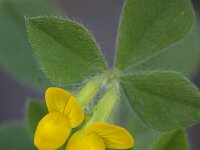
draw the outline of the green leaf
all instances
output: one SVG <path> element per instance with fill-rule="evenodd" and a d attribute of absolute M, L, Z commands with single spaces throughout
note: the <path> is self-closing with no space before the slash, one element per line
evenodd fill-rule
<path fill-rule="evenodd" d="M 175 131 L 162 133 L 154 130 L 152 130 L 143 125 L 143 124 L 140 120 L 132 110 L 129 103 L 126 98 L 123 92 L 124 91 L 120 91 L 120 98 L 122 98 L 117 108 L 116 107 L 117 111 L 112 115 L 112 118 L 116 124 L 119 124 L 127 129 L 132 135 L 135 141 L 135 143 L 134 147 L 129 150 L 188 150 L 188 143 L 186 135 L 186 133 L 182 130 Z M 169 148 L 169 145 L 171 149 L 166 149 L 164 148 Z"/>
<path fill-rule="evenodd" d="M 24 126 L 18 123 L 13 123 L 11 124 L 6 124 L 0 127 L 0 149 L 3 150 L 35 150 L 33 143 L 33 140 L 28 133 Z"/>
<path fill-rule="evenodd" d="M 125 75 L 127 73 L 131 73 L 140 71 L 159 70 L 170 70 L 177 71 L 184 75 L 187 75 L 191 73 L 196 69 L 199 62 L 200 50 L 200 40 L 199 23 L 188 35 L 175 44 L 166 48 L 164 52 L 160 53 L 153 57 L 136 66 L 131 67 L 125 71 Z"/>
<path fill-rule="evenodd" d="M 197 88 L 194 87 L 192 83 L 185 78 L 178 74 L 174 72 L 158 72 L 143 72 L 122 77 L 121 83 L 125 92 L 125 93 L 129 100 L 135 112 L 146 125 L 150 128 L 163 131 L 177 129 L 191 125 L 200 121 L 200 95 Z"/>
<path fill-rule="evenodd" d="M 184 130 L 179 130 L 174 132 L 168 133 L 167 133 L 161 136 L 157 142 L 153 145 L 152 150 L 189 150 L 188 142 L 186 134 Z"/>
<path fill-rule="evenodd" d="M 126 0 L 125 2 L 123 16 L 122 16 L 118 39 L 118 45 L 116 57 L 116 67 L 121 70 L 124 69 L 128 69 L 145 61 L 159 53 L 164 52 L 166 47 L 176 42 L 180 39 L 184 37 L 189 31 L 194 22 L 193 10 L 189 0 L 147 0 Z"/>
<path fill-rule="evenodd" d="M 61 150 L 66 150 L 66 144 L 64 145 L 60 148 L 58 149 Z"/>
<path fill-rule="evenodd" d="M 35 50 L 36 55 L 47 77 L 53 82 L 60 85 L 67 85 L 87 79 L 88 77 L 96 75 L 103 72 L 106 68 L 106 65 L 100 51 L 97 46 L 95 41 L 91 34 L 82 26 L 74 21 L 66 20 L 62 18 L 52 17 L 40 17 L 34 18 L 27 19 L 26 23 L 30 42 L 31 42 L 32 46 Z"/>
<path fill-rule="evenodd" d="M 26 116 L 27 114 L 26 119 L 28 128 L 32 135 L 34 135 L 36 129 L 39 122 L 48 112 L 45 101 L 41 101 L 31 100 L 32 101 L 28 101 L 26 111 Z"/>
<path fill-rule="evenodd" d="M 43 90 L 50 85 L 49 81 L 46 78 L 42 72 L 39 68 L 33 56 L 32 48 L 30 46 L 28 42 L 26 34 L 25 21 L 24 16 L 28 17 L 41 15 L 54 14 L 58 14 L 56 9 L 48 1 L 42 0 L 1 0 L 0 9 L 0 65 L 7 71 L 15 77 L 20 80 L 27 84 L 33 85 L 35 87 Z"/>
<path fill-rule="evenodd" d="M 133 113 L 129 113 L 129 115 L 127 117 L 127 121 L 125 121 L 125 125 L 124 127 L 130 131 L 135 141 L 135 144 L 133 148 L 131 149 L 138 150 L 150 150 L 151 147 L 154 142 L 159 138 L 160 134 L 160 133 L 149 129 L 143 125 L 137 116 Z M 127 116 L 127 113 L 126 114 Z"/>

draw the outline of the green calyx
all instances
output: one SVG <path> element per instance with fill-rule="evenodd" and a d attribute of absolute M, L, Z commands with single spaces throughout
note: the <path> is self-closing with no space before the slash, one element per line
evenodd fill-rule
<path fill-rule="evenodd" d="M 81 90 L 77 95 L 76 97 L 80 104 L 82 108 L 85 108 L 90 102 L 94 96 L 95 96 L 102 86 L 105 80 L 106 79 L 102 78 L 98 77 L 98 78 L 93 79 L 88 82 Z"/>
<path fill-rule="evenodd" d="M 77 99 L 83 109 L 87 107 L 90 103 L 90 102 L 94 100 L 96 96 L 101 89 L 104 91 L 103 94 L 100 95 L 101 98 L 97 100 L 98 102 L 98 104 L 90 109 L 86 116 L 87 119 L 85 121 L 90 123 L 96 121 L 100 121 L 102 122 L 107 121 L 117 103 L 118 98 L 119 94 L 118 81 L 117 83 L 118 77 L 118 70 L 116 69 L 112 69 L 114 70 L 108 70 L 108 71 L 104 73 L 104 76 L 95 78 L 89 81 L 81 90 L 77 95 Z"/>
<path fill-rule="evenodd" d="M 93 122 L 98 121 L 104 122 L 108 120 L 116 105 L 119 97 L 119 93 L 118 86 L 117 82 L 113 82 L 111 85 L 99 101 L 99 103 L 97 105 L 93 115 L 92 120 Z"/>
<path fill-rule="evenodd" d="M 76 97 L 80 104 L 83 109 L 87 107 L 89 103 L 93 100 L 100 90 L 104 88 L 105 92 L 101 95 L 100 94 L 101 98 L 98 100 L 98 104 L 91 109 L 90 110 L 89 114 L 87 114 L 87 121 L 85 122 L 101 121 L 103 122 L 108 120 L 110 115 L 112 112 L 117 103 L 119 93 L 118 82 L 117 83 L 118 75 L 118 70 L 114 69 L 115 70 L 109 70 L 106 72 L 105 72 L 104 76 L 95 78 L 89 81 L 81 90 L 77 95 Z"/>

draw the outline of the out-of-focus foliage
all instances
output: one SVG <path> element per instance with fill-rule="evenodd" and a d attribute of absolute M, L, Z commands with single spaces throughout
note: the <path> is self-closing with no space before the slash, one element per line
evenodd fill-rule
<path fill-rule="evenodd" d="M 14 123 L 10 124 L 5 124 L 2 126 L 0 126 L 0 149 L 3 150 L 35 150 L 33 143 L 33 139 L 32 138 L 28 133 L 28 132 L 24 126 L 19 123 Z"/>
<path fill-rule="evenodd" d="M 37 64 L 33 54 L 32 48 L 31 48 L 27 38 L 27 34 L 25 28 L 25 17 L 31 17 L 41 15 L 59 15 L 56 9 L 49 1 L 41 0 L 1 0 L 0 3 L 0 65 L 16 78 L 19 79 L 25 83 L 34 86 L 34 87 L 42 90 L 50 84 L 49 82 L 43 74 L 41 68 Z"/>
<path fill-rule="evenodd" d="M 26 116 L 27 126 L 32 135 L 34 135 L 38 122 L 43 118 L 41 117 L 44 117 L 48 112 L 45 102 L 46 101 L 42 101 L 32 100 L 30 101 L 28 101 L 26 111 Z"/>

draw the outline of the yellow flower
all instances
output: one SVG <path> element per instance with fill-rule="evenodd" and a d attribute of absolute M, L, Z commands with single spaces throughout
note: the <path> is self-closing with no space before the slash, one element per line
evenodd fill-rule
<path fill-rule="evenodd" d="M 122 149 L 127 149 L 133 147 L 134 143 L 134 141 L 132 137 L 129 132 L 125 129 L 121 127 L 114 125 L 113 125 L 106 123 L 100 122 L 96 122 L 84 128 L 84 129 L 77 132 L 71 137 L 67 145 L 66 150 L 105 150 L 105 148 Z"/>
<path fill-rule="evenodd" d="M 41 120 L 38 125 L 36 130 L 34 139 L 34 143 L 39 150 L 54 150 L 60 147 L 65 143 L 69 136 L 71 132 L 71 129 L 76 127 L 83 121 L 84 117 L 84 115 L 79 105 L 74 96 L 73 96 L 68 92 L 63 89 L 54 87 L 51 87 L 47 89 L 45 96 L 46 101 L 49 113 L 44 117 Z"/>

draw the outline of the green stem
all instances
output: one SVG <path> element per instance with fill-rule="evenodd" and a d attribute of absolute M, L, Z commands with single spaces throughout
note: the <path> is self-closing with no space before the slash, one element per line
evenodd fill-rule
<path fill-rule="evenodd" d="M 90 102 L 94 96 L 95 96 L 102 86 L 103 83 L 105 79 L 104 79 L 100 77 L 93 79 L 88 82 L 81 90 L 77 95 L 76 97 L 80 104 L 82 108 L 85 108 Z"/>

